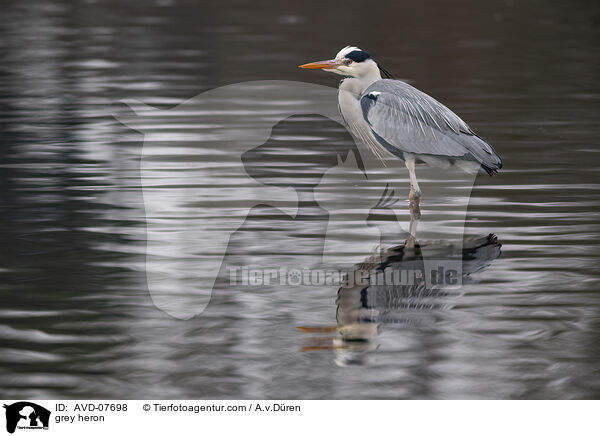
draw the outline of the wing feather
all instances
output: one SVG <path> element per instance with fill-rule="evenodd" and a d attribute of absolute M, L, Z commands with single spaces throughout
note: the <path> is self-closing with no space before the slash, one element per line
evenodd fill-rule
<path fill-rule="evenodd" d="M 471 130 L 467 124 L 448 108 L 426 94 L 401 81 L 384 79 L 376 82 L 367 88 L 361 97 L 360 102 L 363 116 L 374 135 L 384 148 L 401 157 L 406 153 L 426 156 L 441 157 L 453 160 L 465 160 L 477 162 L 490 174 L 495 172 L 502 167 L 501 160 L 493 148 Z"/>

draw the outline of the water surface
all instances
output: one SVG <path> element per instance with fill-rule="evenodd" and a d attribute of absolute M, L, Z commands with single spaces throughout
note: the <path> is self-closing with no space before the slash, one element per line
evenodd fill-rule
<path fill-rule="evenodd" d="M 452 5 L 393 2 L 300 2 L 290 5 L 234 0 L 208 2 L 174 1 L 137 2 L 53 0 L 9 3 L 0 17 L 0 175 L 2 200 L 0 210 L 0 391 L 5 397 L 27 398 L 542 398 L 546 399 L 597 398 L 600 394 L 599 191 L 598 117 L 599 113 L 598 6 L 584 2 L 454 1 Z M 139 172 L 143 135 L 118 122 L 112 114 L 127 112 L 122 99 L 136 99 L 165 111 L 214 87 L 252 80 L 295 80 L 335 86 L 339 78 L 320 72 L 298 70 L 297 64 L 330 57 L 350 42 L 370 51 L 388 70 L 450 106 L 497 149 L 506 166 L 497 177 L 478 176 L 469 203 L 465 233 L 471 237 L 463 252 L 439 240 L 434 248 L 464 262 L 467 275 L 460 290 L 383 289 L 372 285 L 364 292 L 334 287 L 259 286 L 242 288 L 220 284 L 203 314 L 183 322 L 154 307 L 146 281 L 146 215 Z M 292 188 L 300 201 L 296 218 L 268 206 L 254 207 L 228 248 L 225 263 L 307 267 L 323 247 L 327 213 L 315 199 L 314 190 L 323 174 L 353 147 L 348 134 L 336 123 L 318 116 L 295 116 L 277 124 L 269 141 L 242 156 L 248 174 L 266 185 Z M 386 252 L 375 260 L 372 252 L 349 253 L 375 265 L 420 264 L 419 254 L 403 246 L 406 235 L 384 241 Z M 152 144 L 158 162 L 205 162 L 226 167 L 233 158 L 225 152 L 211 154 L 189 151 L 178 157 L 160 141 Z M 168 132 L 174 140 L 186 139 L 190 126 L 150 124 L 146 127 Z M 382 210 L 369 217 L 375 226 L 395 226 L 392 215 Z M 354 248 L 362 235 L 348 231 L 347 245 Z M 193 129 L 214 129 L 200 118 Z M 231 185 L 243 192 L 242 180 L 231 178 Z M 436 208 L 424 198 L 423 214 Z M 399 181 L 407 181 L 407 174 L 394 174 Z"/>

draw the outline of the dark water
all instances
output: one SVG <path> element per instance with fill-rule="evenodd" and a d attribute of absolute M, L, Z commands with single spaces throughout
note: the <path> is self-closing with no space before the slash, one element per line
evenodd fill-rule
<path fill-rule="evenodd" d="M 7 2 L 0 17 L 0 178 L 1 182 L 0 231 L 0 392 L 4 397 L 27 398 L 542 398 L 546 399 L 599 398 L 600 390 L 599 179 L 598 123 L 600 96 L 598 51 L 600 10 L 595 2 L 487 1 L 431 2 L 298 2 L 294 5 L 238 0 L 201 3 L 179 1 L 72 1 Z M 113 115 L 131 113 L 120 101 L 133 98 L 166 111 L 211 88 L 252 80 L 294 80 L 336 86 L 338 77 L 297 69 L 299 63 L 328 58 L 350 42 L 372 52 L 387 69 L 450 106 L 496 147 L 506 167 L 497 177 L 478 176 L 468 206 L 465 247 L 456 247 L 441 238 L 422 245 L 463 263 L 464 285 L 459 289 L 384 288 L 261 286 L 241 288 L 219 282 L 203 314 L 185 321 L 173 318 L 153 305 L 146 277 L 147 218 L 140 175 L 143 135 L 118 122 Z M 246 151 L 242 158 L 247 174 L 269 187 L 287 187 L 299 196 L 298 214 L 293 218 L 268 205 L 256 205 L 231 239 L 222 267 L 249 264 L 309 267 L 323 247 L 328 214 L 322 206 L 316 189 L 320 179 L 353 145 L 340 125 L 318 116 L 297 115 L 278 123 L 266 144 Z M 208 120 L 174 111 L 176 123 L 143 118 L 137 127 L 154 128 L 159 137 L 148 145 L 151 169 L 186 177 L 190 162 L 228 169 L 232 155 L 193 147 L 199 134 L 215 133 Z M 405 235 L 383 241 L 380 253 L 354 249 L 363 235 L 351 228 L 339 244 L 362 262 L 357 269 L 423 267 L 419 249 L 404 246 Z M 157 232 L 166 236 L 203 212 L 191 197 Z M 182 186 L 165 182 L 154 190 L 168 206 Z M 376 227 L 395 226 L 388 206 L 368 218 Z M 452 217 L 452 203 L 438 204 L 423 198 L 424 217 L 442 208 Z M 248 181 L 231 176 L 227 185 L 245 199 Z M 424 194 L 433 182 L 424 177 Z M 393 175 L 406 184 L 406 173 Z"/>

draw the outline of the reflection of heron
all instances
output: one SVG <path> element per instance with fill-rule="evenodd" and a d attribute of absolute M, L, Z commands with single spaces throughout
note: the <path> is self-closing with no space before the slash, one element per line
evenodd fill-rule
<path fill-rule="evenodd" d="M 319 69 L 350 77 L 340 81 L 338 101 L 341 114 L 351 133 L 366 144 L 380 159 L 387 152 L 404 160 L 410 174 L 410 189 L 411 210 L 419 217 L 419 200 L 421 192 L 415 175 L 415 163 L 423 162 L 435 166 L 446 166 L 454 164 L 469 172 L 484 171 L 491 175 L 497 172 L 502 166 L 501 160 L 492 147 L 472 131 L 467 124 L 449 109 L 431 97 L 403 82 L 391 79 L 391 75 L 376 64 L 369 54 L 356 47 L 348 46 L 341 50 L 334 59 L 304 64 L 300 68 Z M 390 78 L 382 80 L 381 73 Z"/>
<path fill-rule="evenodd" d="M 445 265 L 451 262 L 461 262 L 461 280 L 473 273 L 486 269 L 492 261 L 499 257 L 501 244 L 497 240 L 496 236 L 490 235 L 483 237 L 465 239 L 462 246 L 443 241 L 422 242 L 413 246 L 403 244 L 386 250 L 368 258 L 362 263 L 356 266 L 353 277 L 362 276 L 364 280 L 341 286 L 338 291 L 336 319 L 338 325 L 331 327 L 300 327 L 303 331 L 313 333 L 338 333 L 333 337 L 312 337 L 304 351 L 324 349 L 335 350 L 338 364 L 364 364 L 367 352 L 376 348 L 374 341 L 381 324 L 401 323 L 409 325 L 422 324 L 430 315 L 433 310 L 443 309 L 447 302 L 445 298 L 449 293 L 448 284 L 443 281 L 435 282 L 426 279 L 426 275 L 436 270 L 438 265 Z M 398 284 L 389 281 L 389 277 L 400 280 Z M 427 258 L 422 255 L 426 248 Z M 382 279 L 381 283 L 371 281 Z M 355 274 L 363 271 L 367 274 Z M 425 263 L 429 261 L 429 269 Z"/>

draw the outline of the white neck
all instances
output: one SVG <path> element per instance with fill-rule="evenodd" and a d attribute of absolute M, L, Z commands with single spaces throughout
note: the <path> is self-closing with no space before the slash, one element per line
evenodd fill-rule
<path fill-rule="evenodd" d="M 373 83 L 382 79 L 378 71 L 376 78 L 375 76 L 357 77 L 353 77 L 345 79 L 341 82 L 339 89 L 345 91 L 349 92 L 353 94 L 354 98 L 358 99 L 367 88 Z"/>
<path fill-rule="evenodd" d="M 368 60 L 364 62 L 368 68 L 366 68 L 362 71 L 360 75 L 356 75 L 365 85 L 365 89 L 377 80 L 381 80 L 381 73 L 376 63 L 372 60 Z"/>
<path fill-rule="evenodd" d="M 354 93 L 357 99 L 361 93 L 373 83 L 381 79 L 380 71 L 376 63 L 372 60 L 368 60 L 364 64 L 360 66 L 360 70 L 356 70 L 353 77 L 345 79 L 339 89 Z"/>

